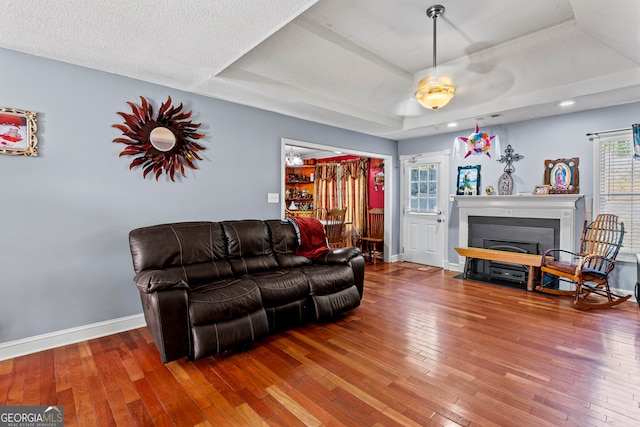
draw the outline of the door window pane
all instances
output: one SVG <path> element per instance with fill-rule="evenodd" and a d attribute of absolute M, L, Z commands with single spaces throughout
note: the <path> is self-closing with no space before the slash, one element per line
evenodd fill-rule
<path fill-rule="evenodd" d="M 437 193 L 438 183 L 438 164 L 427 164 L 425 165 L 418 165 L 412 166 L 409 174 L 410 178 L 409 187 L 410 185 L 410 210 L 416 212 L 438 213 L 437 201 L 438 197 Z"/>

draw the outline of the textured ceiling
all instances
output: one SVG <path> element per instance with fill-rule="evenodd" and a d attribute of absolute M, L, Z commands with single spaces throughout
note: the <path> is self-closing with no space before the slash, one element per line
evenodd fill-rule
<path fill-rule="evenodd" d="M 440 0 L 447 10 L 437 25 L 438 72 L 449 75 L 458 89 L 455 98 L 437 114 L 419 107 L 412 95 L 420 79 L 429 74 L 432 66 L 432 23 L 424 11 L 434 3 L 411 0 L 295 0 L 281 1 L 193 0 L 182 2 L 155 0 L 88 2 L 81 0 L 52 1 L 18 0 L 6 1 L 0 19 L 0 47 L 70 63 L 361 132 L 400 140 L 437 133 L 436 123 L 458 122 L 462 128 L 472 128 L 477 123 L 491 125 L 619 104 L 640 100 L 640 0 Z M 560 109 L 558 102 L 565 99 L 577 100 L 571 109 Z"/>

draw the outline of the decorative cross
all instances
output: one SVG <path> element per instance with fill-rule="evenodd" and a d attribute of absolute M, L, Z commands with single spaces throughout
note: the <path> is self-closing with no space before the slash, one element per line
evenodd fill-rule
<path fill-rule="evenodd" d="M 505 150 L 505 154 L 500 156 L 497 160 L 501 163 L 507 163 L 503 171 L 510 174 L 515 172 L 515 168 L 512 163 L 516 162 L 524 158 L 524 156 L 516 153 L 514 153 L 514 149 L 509 144 Z"/>

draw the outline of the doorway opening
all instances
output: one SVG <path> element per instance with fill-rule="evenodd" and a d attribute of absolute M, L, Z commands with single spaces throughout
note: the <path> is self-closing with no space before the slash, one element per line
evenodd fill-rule
<path fill-rule="evenodd" d="M 392 163 L 392 156 L 368 152 L 282 138 L 282 167 L 281 214 L 283 218 L 290 216 L 313 216 L 315 210 L 338 208 L 349 210 L 347 217 L 352 226 L 349 236 L 354 244 L 358 243 L 359 237 L 365 233 L 363 215 L 367 215 L 370 208 L 384 208 L 384 241 L 382 248 L 383 260 L 388 263 L 391 258 L 392 225 L 392 178 L 388 172 Z M 356 168 L 365 161 L 367 162 L 366 188 L 363 183 L 351 178 L 352 172 L 346 168 Z M 339 179 L 340 185 L 325 179 L 327 174 Z"/>

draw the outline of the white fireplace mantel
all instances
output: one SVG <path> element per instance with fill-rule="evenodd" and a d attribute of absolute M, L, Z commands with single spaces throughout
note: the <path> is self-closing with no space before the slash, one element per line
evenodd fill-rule
<path fill-rule="evenodd" d="M 459 247 L 468 247 L 468 240 L 469 216 L 502 217 L 527 218 L 556 219 L 560 220 L 560 230 L 559 243 L 561 248 L 571 251 L 575 251 L 575 244 L 577 235 L 582 228 L 582 222 L 584 218 L 584 210 L 578 211 L 578 203 L 584 196 L 580 194 L 556 194 L 552 195 L 486 196 L 453 196 L 459 208 Z"/>

